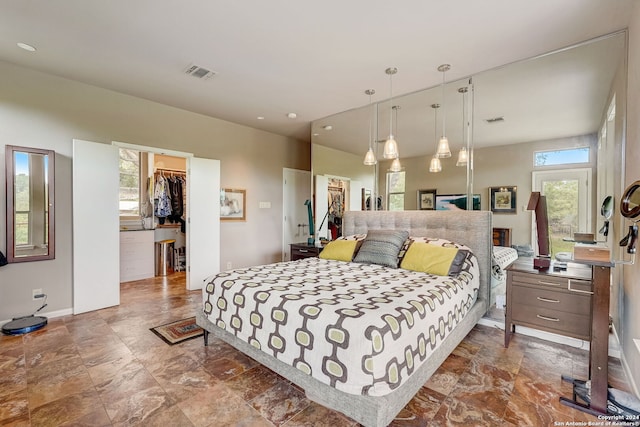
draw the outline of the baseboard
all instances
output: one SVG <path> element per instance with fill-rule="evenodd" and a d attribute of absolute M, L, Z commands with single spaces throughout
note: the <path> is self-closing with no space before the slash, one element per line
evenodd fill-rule
<path fill-rule="evenodd" d="M 73 314 L 73 310 L 71 308 L 67 309 L 59 310 L 48 312 L 41 312 L 35 314 L 39 316 L 44 316 L 48 318 L 55 318 Z M 0 326 L 1 326 L 13 320 L 14 319 L 9 319 L 5 320 L 0 320 Z"/>
<path fill-rule="evenodd" d="M 620 352 L 620 358 L 622 367 L 624 371 L 631 390 L 636 397 L 640 399 L 640 392 L 637 384 L 635 383 L 634 378 L 631 373 L 631 369 L 627 362 L 623 352 Z M 612 325 L 612 335 L 614 335 L 617 342 L 619 343 L 619 339 L 614 325 Z"/>

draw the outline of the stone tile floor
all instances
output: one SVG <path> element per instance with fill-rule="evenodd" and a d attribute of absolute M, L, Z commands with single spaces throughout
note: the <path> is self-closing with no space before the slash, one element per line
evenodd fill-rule
<path fill-rule="evenodd" d="M 21 336 L 0 336 L 0 425 L 5 426 L 217 426 L 358 426 L 356 422 L 310 401 L 297 387 L 215 338 L 204 348 L 201 337 L 170 347 L 152 333 L 149 328 L 193 315 L 200 304 L 201 291 L 186 291 L 184 273 L 177 273 L 171 276 L 121 284 L 121 305 L 85 314 L 51 319 L 44 329 Z M 516 335 L 508 349 L 503 348 L 503 332 L 496 328 L 478 325 L 456 349 L 393 422 L 392 426 L 550 426 L 573 421 L 596 422 L 596 418 L 559 404 L 559 396 L 571 397 L 571 386 L 560 379 L 561 373 L 584 379 L 588 371 L 588 351 Z M 609 364 L 610 385 L 623 390 L 628 388 L 620 362 L 612 357 Z"/>

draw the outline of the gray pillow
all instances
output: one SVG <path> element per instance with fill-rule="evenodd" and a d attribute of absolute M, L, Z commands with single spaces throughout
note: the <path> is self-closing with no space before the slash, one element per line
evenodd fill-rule
<path fill-rule="evenodd" d="M 409 236 L 408 231 L 400 230 L 371 230 L 367 235 L 353 262 L 362 263 L 375 264 L 394 268 L 398 268 L 398 255 L 405 241 Z"/>

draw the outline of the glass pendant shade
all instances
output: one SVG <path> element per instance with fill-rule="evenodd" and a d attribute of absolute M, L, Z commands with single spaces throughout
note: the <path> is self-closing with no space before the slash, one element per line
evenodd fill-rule
<path fill-rule="evenodd" d="M 461 148 L 458 154 L 458 158 L 456 164 L 456 166 L 466 166 L 468 162 L 468 153 L 465 147 Z"/>
<path fill-rule="evenodd" d="M 448 138 L 446 136 L 442 136 L 439 141 L 437 149 L 436 156 L 439 158 L 447 158 L 451 157 L 451 152 L 449 146 Z"/>
<path fill-rule="evenodd" d="M 392 162 L 390 167 L 390 171 L 395 172 L 397 172 L 401 171 L 401 165 L 399 160 L 400 159 L 396 157 Z"/>
<path fill-rule="evenodd" d="M 397 158 L 399 154 L 398 151 L 398 146 L 396 141 L 393 135 L 389 135 L 389 139 L 387 139 L 384 145 L 383 157 L 387 159 L 393 159 Z"/>
<path fill-rule="evenodd" d="M 371 147 L 369 149 L 366 154 L 364 160 L 364 165 L 374 165 L 377 163 L 375 155 Z"/>
<path fill-rule="evenodd" d="M 434 156 L 431 160 L 429 170 L 429 172 L 436 173 L 441 171 L 442 167 L 440 159 L 436 156 L 434 154 Z"/>

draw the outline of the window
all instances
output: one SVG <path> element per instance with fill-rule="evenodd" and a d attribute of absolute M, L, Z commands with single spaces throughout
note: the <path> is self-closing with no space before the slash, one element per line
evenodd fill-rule
<path fill-rule="evenodd" d="M 119 148 L 119 206 L 120 218 L 132 217 L 136 218 L 140 218 L 140 152 L 135 150 Z"/>
<path fill-rule="evenodd" d="M 590 147 L 581 147 L 577 148 L 545 151 L 538 151 L 534 153 L 534 166 L 548 166 L 572 164 L 589 163 Z"/>
<path fill-rule="evenodd" d="M 399 172 L 387 172 L 387 180 L 388 210 L 392 211 L 393 210 L 399 211 L 404 210 L 405 182 L 405 171 Z"/>

